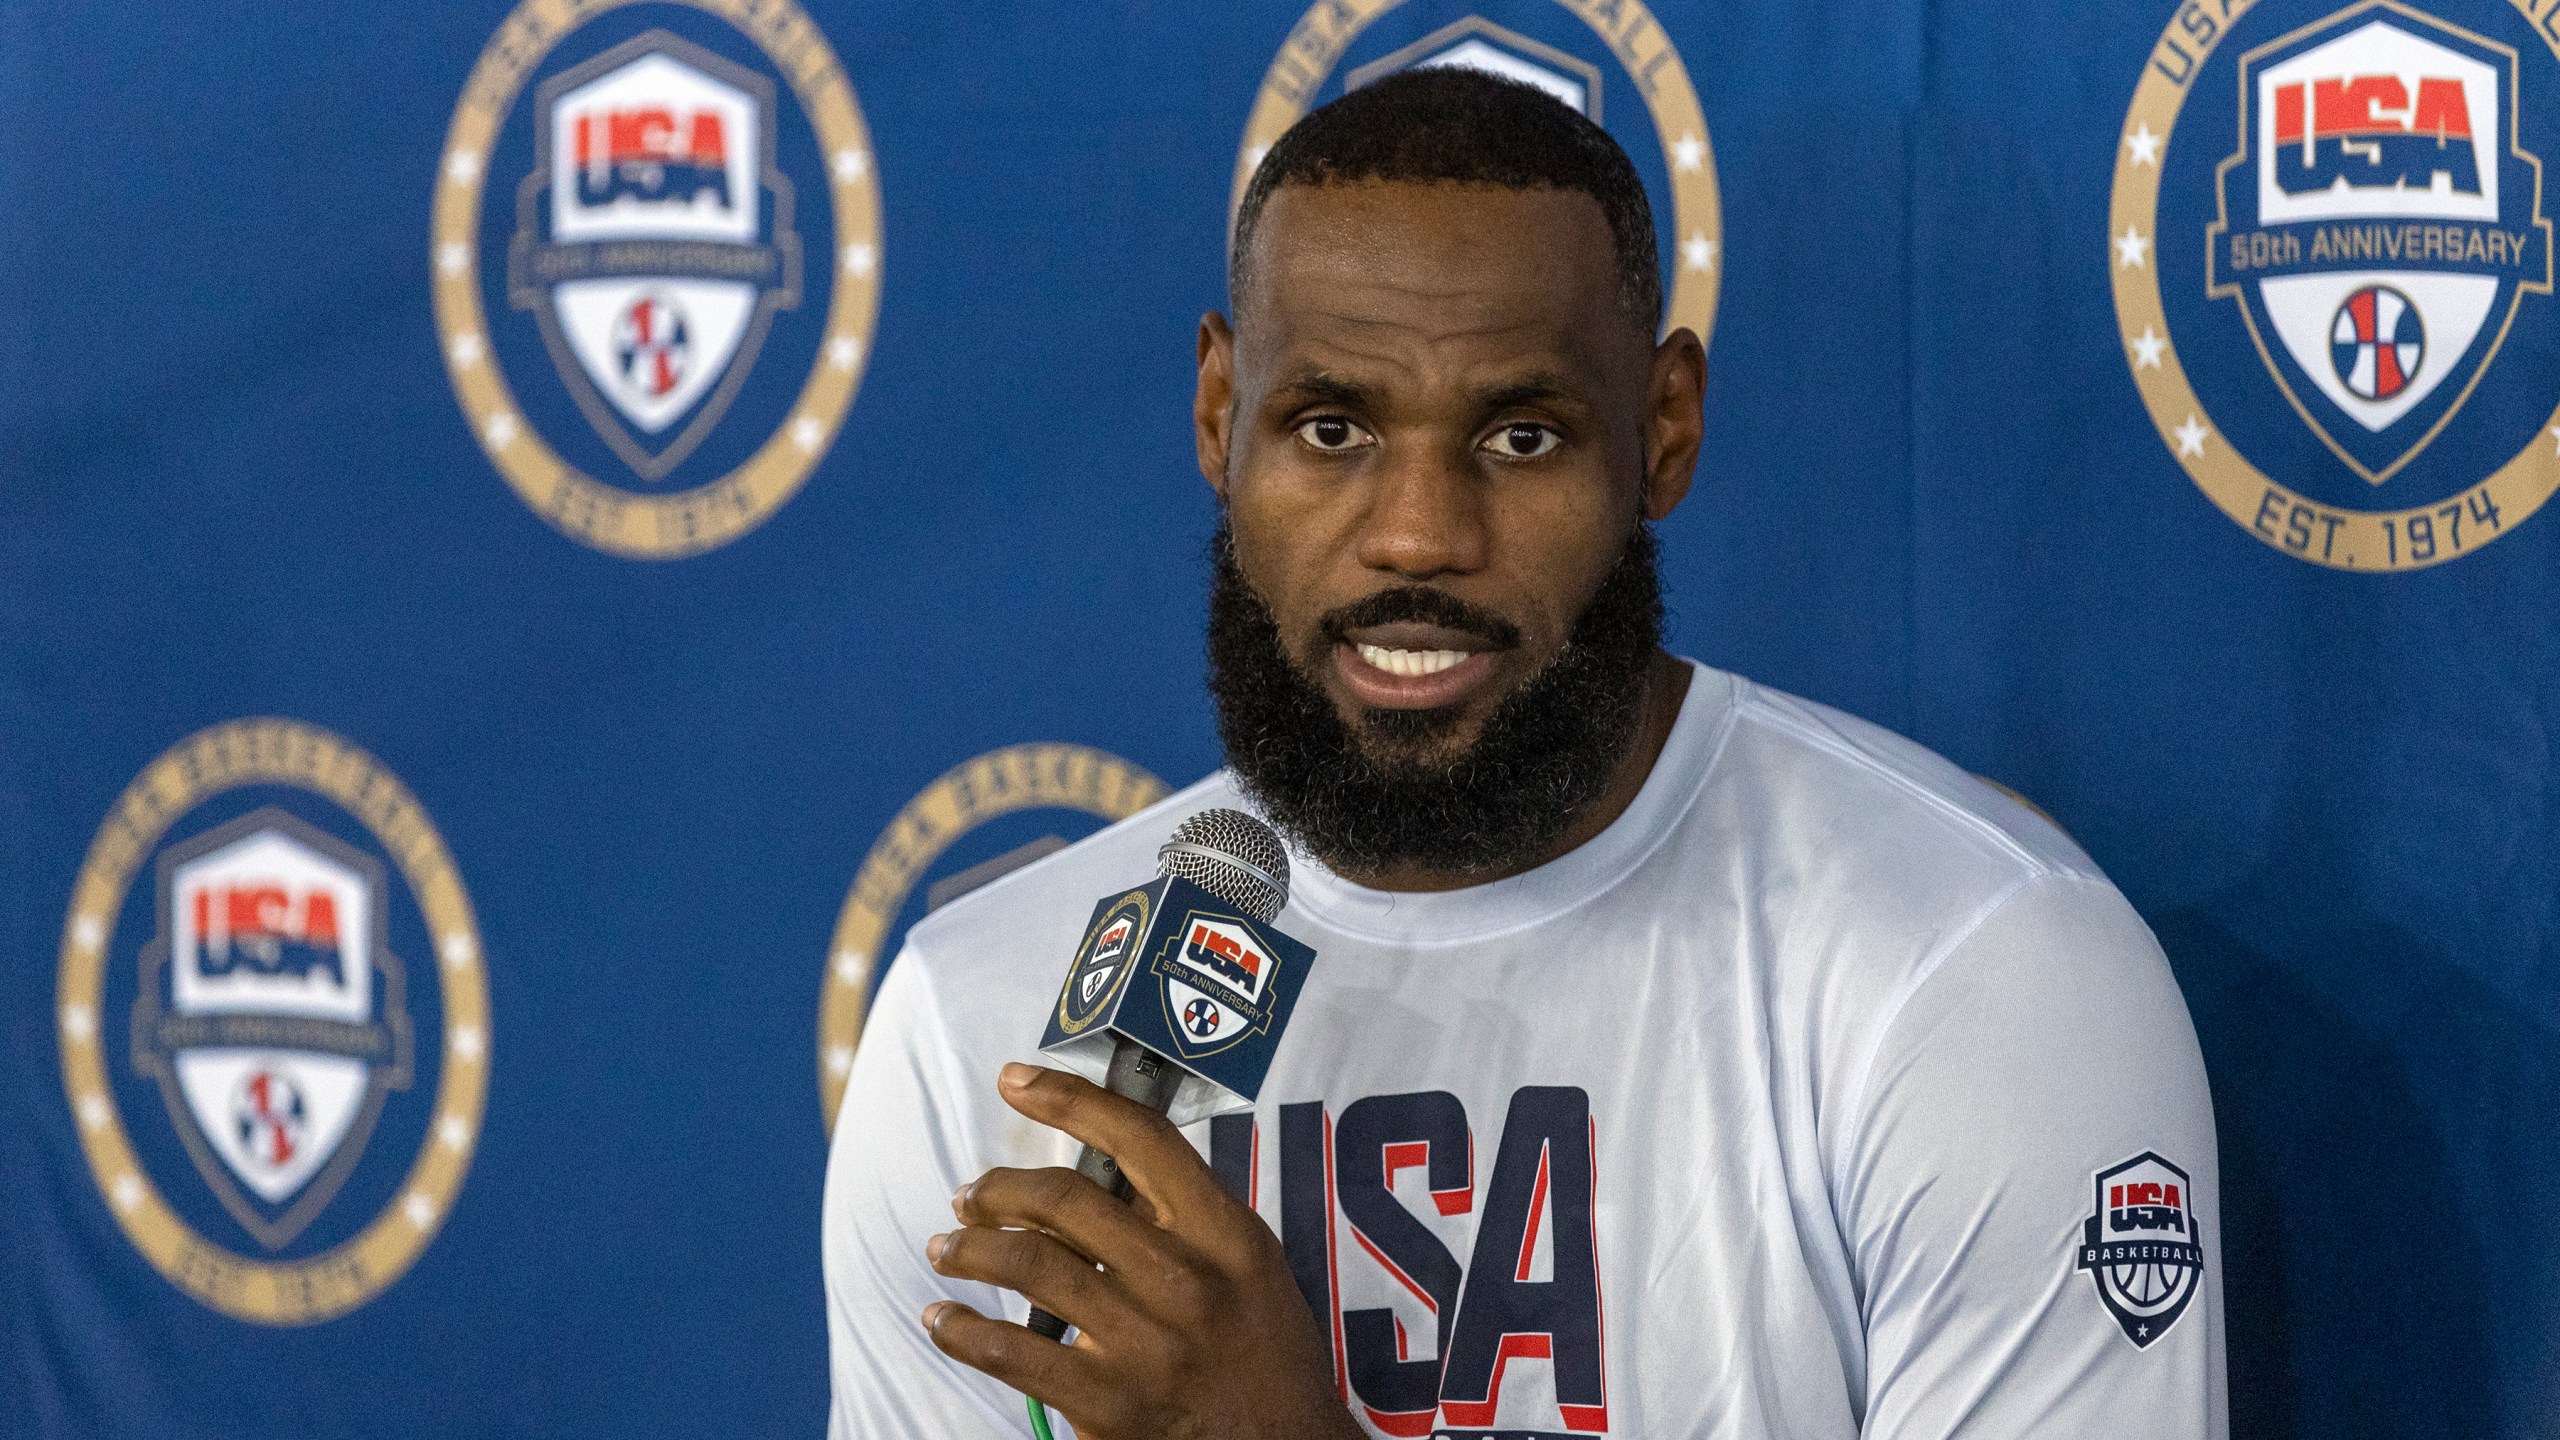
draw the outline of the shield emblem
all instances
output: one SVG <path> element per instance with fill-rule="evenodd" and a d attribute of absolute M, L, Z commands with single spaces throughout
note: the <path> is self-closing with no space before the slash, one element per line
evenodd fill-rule
<path fill-rule="evenodd" d="M 2247 53 L 2240 62 L 2240 149 L 2218 169 L 2220 217 L 2208 230 L 2208 295 L 2237 300 L 2263 361 L 2300 416 L 2349 469 L 2378 486 L 2416 457 L 2453 417 L 2499 349 L 2522 293 L 2551 292 L 2550 222 L 2540 212 L 2540 162 L 2517 144 L 2515 51 L 2389 0 L 2367 0 Z"/>
<path fill-rule="evenodd" d="M 775 93 L 770 79 L 664 31 L 651 31 L 553 77 L 538 89 L 535 110 L 536 165 L 519 186 L 517 231 L 510 249 L 510 303 L 533 314 L 562 378 L 601 438 L 643 480 L 661 480 L 701 443 L 743 385 L 776 311 L 797 307 L 802 273 L 791 186 L 774 161 Z"/>
<path fill-rule="evenodd" d="M 1194 913 L 1187 917 L 1178 939 L 1167 946 L 1158 963 L 1166 1016 L 1177 1050 L 1186 1058 L 1218 1053 L 1265 1029 L 1269 1016 L 1264 1002 L 1280 963 L 1247 926 L 1238 921 Z"/>
<path fill-rule="evenodd" d="M 2173 1326 L 2194 1295 L 2203 1271 L 2201 1227 L 2193 1215 L 2192 1186 L 2187 1172 L 2150 1151 L 2097 1174 L 2095 1212 L 2085 1221 L 2077 1268 L 2091 1274 L 2103 1304 L 2137 1348 L 2145 1348 Z"/>
<path fill-rule="evenodd" d="M 145 948 L 133 1029 L 137 1069 L 157 1080 L 175 1126 L 211 1189 L 243 1227 L 270 1250 L 288 1245 L 330 1201 L 361 1154 L 389 1091 L 409 1086 L 413 1055 L 402 968 L 388 947 L 387 887 L 379 861 L 270 806 L 164 852 L 159 863 L 158 934 Z"/>

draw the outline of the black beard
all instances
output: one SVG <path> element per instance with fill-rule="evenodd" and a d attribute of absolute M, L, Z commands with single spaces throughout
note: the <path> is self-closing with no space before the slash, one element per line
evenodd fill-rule
<path fill-rule="evenodd" d="M 1480 635 L 1497 650 L 1517 643 L 1517 630 L 1501 618 L 1426 586 L 1384 590 L 1324 617 L 1317 654 L 1293 661 L 1269 610 L 1236 567 L 1229 528 L 1222 522 L 1212 541 L 1208 631 L 1209 684 L 1226 753 L 1245 790 L 1279 829 L 1339 874 L 1360 878 L 1408 864 L 1459 877 L 1515 872 L 1541 859 L 1604 789 L 1636 738 L 1649 665 L 1660 644 L 1663 616 L 1656 550 L 1650 526 L 1640 522 L 1555 660 L 1499 704 L 1472 745 L 1452 746 L 1457 712 L 1366 709 L 1348 726 L 1312 675 L 1347 629 L 1414 619 Z"/>

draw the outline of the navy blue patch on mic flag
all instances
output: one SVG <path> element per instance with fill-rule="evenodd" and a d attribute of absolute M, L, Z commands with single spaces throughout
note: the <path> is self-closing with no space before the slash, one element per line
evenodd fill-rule
<path fill-rule="evenodd" d="M 1123 1037 L 1176 1062 L 1188 1073 L 1168 1114 L 1179 1125 L 1250 1106 L 1257 1094 L 1317 952 L 1185 878 L 1166 876 L 1098 902 L 1040 1042 L 1040 1050 L 1066 1068 L 1100 1081 L 1118 1040 Z"/>

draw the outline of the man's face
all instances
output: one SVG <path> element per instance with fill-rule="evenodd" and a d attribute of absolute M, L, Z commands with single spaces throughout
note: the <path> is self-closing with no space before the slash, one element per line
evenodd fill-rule
<path fill-rule="evenodd" d="M 1577 621 L 1626 547 L 1639 515 L 1667 513 L 1678 489 L 1649 484 L 1658 349 L 1619 303 L 1614 251 L 1598 202 L 1577 191 L 1379 182 L 1279 189 L 1271 196 L 1257 232 L 1233 341 L 1204 330 L 1204 405 L 1215 345 L 1230 344 L 1229 422 L 1201 424 L 1202 465 L 1225 499 L 1238 568 L 1275 620 L 1285 649 L 1353 727 L 1375 712 L 1419 712 L 1391 732 L 1446 759 L 1472 745 L 1499 704 L 1556 661 Z M 1418 606 L 1377 597 L 1418 587 L 1456 603 Z"/>
<path fill-rule="evenodd" d="M 1462 881 L 1534 864 L 1609 785 L 1631 748 L 1661 618 L 1646 520 L 1665 514 L 1685 490 L 1697 447 L 1704 358 L 1685 330 L 1658 346 L 1619 302 L 1615 252 L 1598 203 L 1577 192 L 1374 182 L 1281 189 L 1271 196 L 1248 259 L 1234 334 L 1217 315 L 1203 320 L 1196 418 L 1202 467 L 1226 504 L 1210 606 L 1211 684 L 1232 763 L 1273 819 L 1343 871 L 1419 884 Z"/>

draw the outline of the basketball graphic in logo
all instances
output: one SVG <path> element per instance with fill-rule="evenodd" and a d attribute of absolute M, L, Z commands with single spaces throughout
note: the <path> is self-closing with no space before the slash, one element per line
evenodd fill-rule
<path fill-rule="evenodd" d="M 2423 366 L 2425 347 L 2423 319 L 2405 294 L 2386 286 L 2369 285 L 2354 292 L 2340 305 L 2331 328 L 2331 358 L 2341 383 L 2353 394 L 2368 401 L 2391 399 L 2406 390 Z"/>
<path fill-rule="evenodd" d="M 632 299 L 617 320 L 613 336 L 618 378 L 630 401 L 625 407 L 644 430 L 654 431 L 667 424 L 667 413 L 651 414 L 646 407 L 676 395 L 690 370 L 690 347 L 684 311 L 670 295 L 648 291 Z"/>

